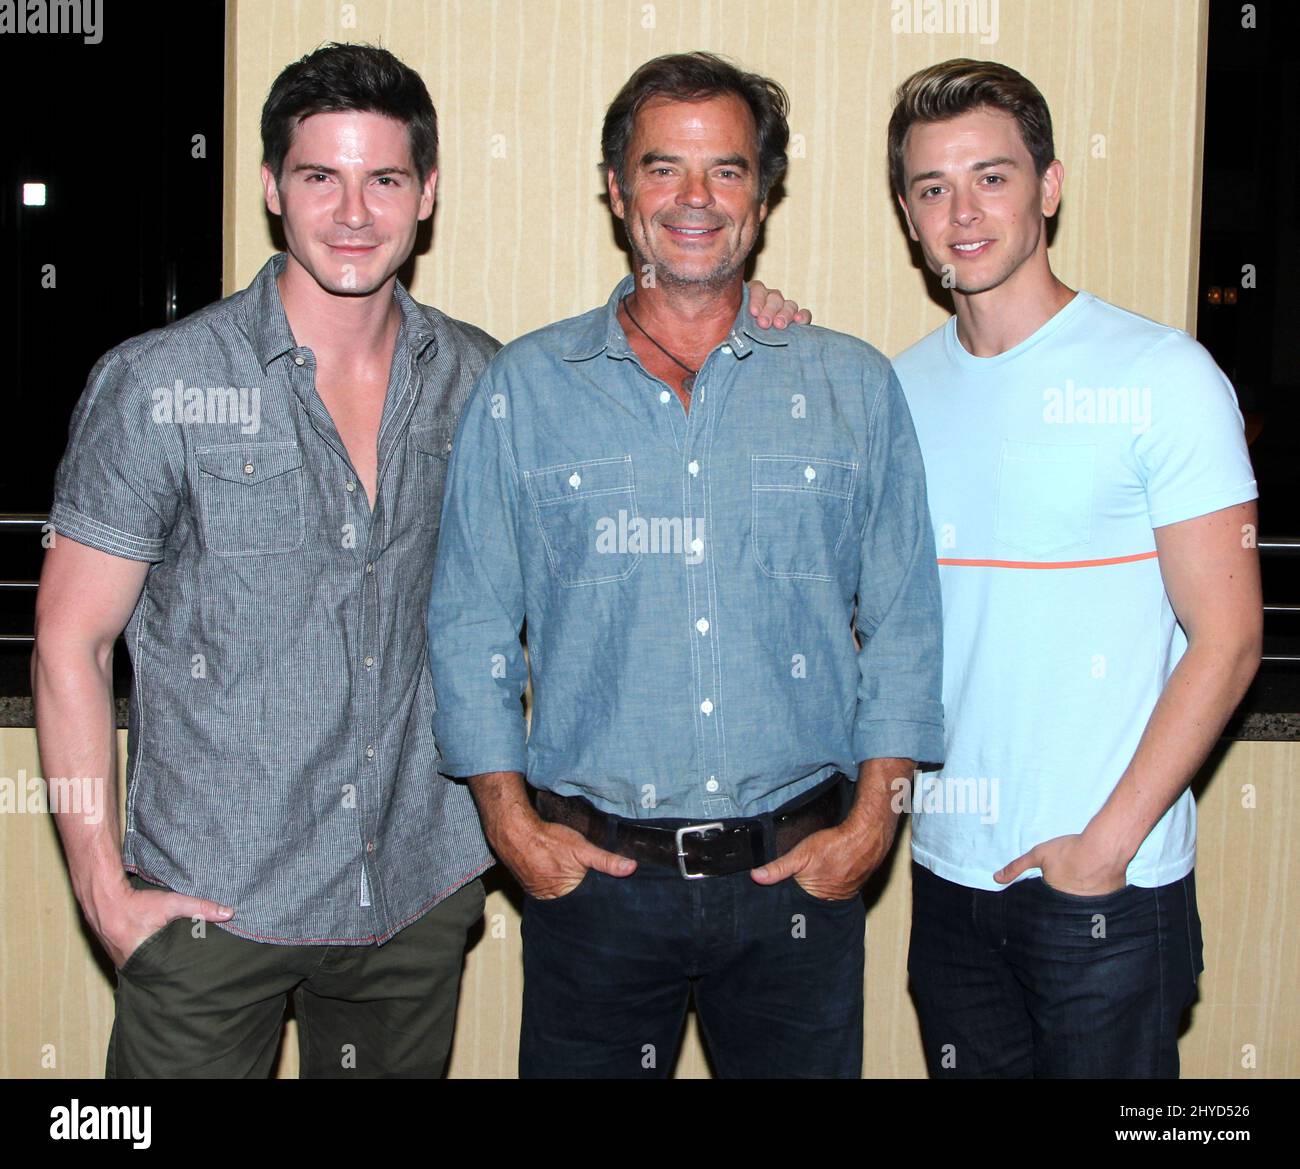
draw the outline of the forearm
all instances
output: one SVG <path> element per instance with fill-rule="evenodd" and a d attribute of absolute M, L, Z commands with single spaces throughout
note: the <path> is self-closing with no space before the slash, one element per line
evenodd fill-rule
<path fill-rule="evenodd" d="M 899 803 L 895 796 L 900 778 L 910 784 L 915 767 L 914 761 L 900 758 L 878 758 L 864 761 L 860 764 L 855 789 L 854 802 L 845 821 L 845 828 L 876 833 L 885 830 L 890 841 L 896 831 L 899 814 Z"/>
<path fill-rule="evenodd" d="M 489 772 L 470 777 L 466 780 L 476 804 L 485 834 L 498 853 L 516 830 L 529 828 L 541 822 L 528 800 L 523 774 L 519 772 Z"/>
<path fill-rule="evenodd" d="M 1184 790 L 1208 754 L 1252 680 L 1259 663 L 1259 644 L 1251 638 L 1227 644 L 1192 644 L 1175 669 L 1153 711 L 1133 757 L 1107 801 L 1088 824 L 1083 835 L 1120 867 L 1128 865 L 1149 832 Z"/>
<path fill-rule="evenodd" d="M 42 769 L 47 778 L 77 779 L 88 785 L 95 805 L 78 810 L 62 808 L 55 811 L 54 819 L 62 841 L 74 893 L 90 923 L 97 927 L 102 911 L 129 887 L 122 866 L 116 759 L 116 736 L 111 677 L 111 645 L 106 653 L 57 645 L 43 651 L 39 641 L 31 663 L 36 728 Z"/>

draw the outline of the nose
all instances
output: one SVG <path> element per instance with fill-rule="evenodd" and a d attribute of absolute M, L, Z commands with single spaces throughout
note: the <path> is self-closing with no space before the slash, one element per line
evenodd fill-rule
<path fill-rule="evenodd" d="M 342 185 L 342 193 L 334 214 L 334 221 L 354 231 L 369 225 L 373 219 L 366 202 L 363 184 L 344 181 Z"/>
<path fill-rule="evenodd" d="M 966 228 L 979 221 L 980 214 L 973 195 L 966 189 L 959 187 L 954 187 L 950 206 L 952 224 Z"/>
<path fill-rule="evenodd" d="M 695 208 L 702 208 L 711 205 L 714 201 L 707 177 L 704 172 L 688 172 L 684 178 L 676 200 L 679 205 Z"/>

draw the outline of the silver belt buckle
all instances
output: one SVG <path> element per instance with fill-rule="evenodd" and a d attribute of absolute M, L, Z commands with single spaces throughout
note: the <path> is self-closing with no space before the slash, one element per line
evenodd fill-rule
<path fill-rule="evenodd" d="M 684 836 L 691 833 L 703 833 L 714 829 L 721 830 L 725 828 L 722 822 L 712 822 L 704 824 L 684 826 L 676 830 L 675 837 L 676 841 L 678 866 L 682 877 L 688 880 L 703 878 L 707 874 L 701 873 L 692 873 L 687 870 L 685 861 L 686 855 L 683 845 Z"/>

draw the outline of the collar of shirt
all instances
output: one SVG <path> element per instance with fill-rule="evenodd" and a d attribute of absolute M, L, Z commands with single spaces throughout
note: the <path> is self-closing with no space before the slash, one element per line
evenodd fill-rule
<path fill-rule="evenodd" d="M 276 253 L 267 261 L 249 286 L 244 296 L 240 323 L 265 373 L 275 360 L 298 347 L 287 319 L 279 293 L 277 279 L 284 270 L 287 258 L 285 253 Z M 402 316 L 402 327 L 400 334 L 414 359 L 428 361 L 438 352 L 438 339 L 433 325 L 399 280 L 394 282 L 394 296 Z"/>
<path fill-rule="evenodd" d="M 578 318 L 581 323 L 572 344 L 564 354 L 564 360 L 574 362 L 589 360 L 603 352 L 613 359 L 627 359 L 636 357 L 618 318 L 618 307 L 623 298 L 635 289 L 635 277 L 630 273 L 620 281 L 601 312 Z M 788 340 L 775 329 L 761 329 L 749 312 L 750 291 L 747 284 L 742 284 L 742 304 L 723 344 L 729 345 L 737 359 L 743 359 L 752 352 L 752 342 L 774 347 L 788 345 Z"/>

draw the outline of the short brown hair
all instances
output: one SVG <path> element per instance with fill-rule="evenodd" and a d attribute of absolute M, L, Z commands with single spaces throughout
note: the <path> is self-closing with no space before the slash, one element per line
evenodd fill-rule
<path fill-rule="evenodd" d="M 1037 174 L 1041 177 L 1055 157 L 1050 113 L 1042 94 L 1028 79 L 1010 67 L 997 62 L 957 58 L 933 65 L 908 77 L 895 92 L 895 107 L 888 126 L 888 150 L 891 180 L 898 195 L 906 196 L 903 149 L 907 132 L 915 122 L 943 122 L 979 108 L 987 107 L 1010 114 L 1016 121 L 1023 141 L 1034 162 Z"/>
<path fill-rule="evenodd" d="M 759 163 L 758 188 L 760 201 L 765 201 L 770 191 L 787 167 L 788 121 L 789 99 L 784 89 L 774 80 L 744 71 L 717 55 L 699 51 L 661 56 L 641 65 L 623 86 L 606 112 L 602 132 L 602 168 L 613 171 L 620 191 L 626 192 L 626 156 L 632 137 L 635 118 L 642 106 L 653 97 L 666 97 L 681 101 L 693 101 L 733 93 L 746 102 L 757 126 Z"/>

